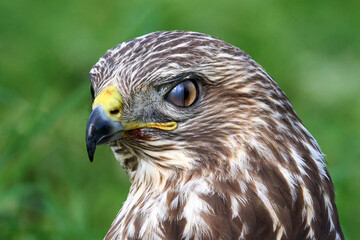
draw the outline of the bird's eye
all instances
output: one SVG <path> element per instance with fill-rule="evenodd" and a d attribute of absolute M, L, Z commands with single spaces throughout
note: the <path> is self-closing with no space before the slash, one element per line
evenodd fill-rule
<path fill-rule="evenodd" d="M 179 107 L 187 107 L 194 103 L 197 98 L 198 93 L 197 88 L 197 87 L 193 81 L 189 80 L 182 82 L 177 85 L 166 95 L 165 100 L 169 101 L 170 102 Z"/>

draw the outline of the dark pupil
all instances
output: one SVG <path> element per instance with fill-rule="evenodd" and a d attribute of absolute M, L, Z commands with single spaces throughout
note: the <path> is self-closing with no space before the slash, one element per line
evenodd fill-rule
<path fill-rule="evenodd" d="M 186 102 L 185 102 L 188 98 L 190 93 L 187 84 L 182 83 L 183 87 L 183 98 L 182 105 L 185 106 L 186 104 Z"/>

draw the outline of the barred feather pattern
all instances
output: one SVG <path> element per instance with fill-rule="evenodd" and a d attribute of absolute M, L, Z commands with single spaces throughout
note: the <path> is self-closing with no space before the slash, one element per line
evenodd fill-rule
<path fill-rule="evenodd" d="M 172 131 L 163 131 L 155 129 L 140 129 L 142 135 L 150 136 L 150 140 L 132 136 L 109 143 L 115 156 L 130 176 L 131 186 L 127 199 L 113 222 L 105 239 L 343 239 L 334 198 L 333 185 L 325 165 L 325 159 L 316 141 L 302 124 L 285 94 L 263 68 L 241 50 L 216 38 L 201 33 L 178 31 L 152 33 L 123 43 L 109 50 L 91 70 L 90 77 L 96 94 L 110 84 L 114 84 L 122 95 L 124 100 L 123 121 L 177 121 L 178 127 Z M 180 109 L 157 96 L 163 94 L 162 87 L 170 84 L 173 79 L 188 73 L 198 75 L 200 95 L 195 105 Z"/>

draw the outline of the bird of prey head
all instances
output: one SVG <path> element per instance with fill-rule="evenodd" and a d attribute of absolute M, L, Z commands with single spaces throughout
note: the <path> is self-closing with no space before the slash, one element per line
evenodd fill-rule
<path fill-rule="evenodd" d="M 86 131 L 86 141 L 89 157 L 92 162 L 97 144 L 108 144 L 131 179 L 131 188 L 128 196 L 105 238 L 110 239 L 343 239 L 334 198 L 333 186 L 324 162 L 323 154 L 315 140 L 303 125 L 285 94 L 263 68 L 241 50 L 216 38 L 201 33 L 178 31 L 153 33 L 127 41 L 109 50 L 91 70 L 90 75 L 94 100 Z"/>

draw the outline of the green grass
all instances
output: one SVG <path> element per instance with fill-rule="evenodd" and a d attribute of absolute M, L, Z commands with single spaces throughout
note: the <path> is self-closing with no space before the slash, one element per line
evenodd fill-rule
<path fill-rule="evenodd" d="M 116 161 L 108 147 L 99 147 L 93 165 L 88 162 L 84 138 L 86 122 L 89 115 L 90 97 L 88 73 L 93 64 L 110 48 L 128 39 L 157 30 L 191 30 L 211 34 L 245 50 L 272 75 L 289 97 L 301 119 L 319 143 L 327 157 L 328 167 L 334 182 L 337 194 L 336 199 L 344 232 L 348 240 L 360 235 L 360 146 L 360 79 L 360 40 L 358 6 L 337 1 L 303 1 L 299 2 L 279 1 L 159 1 L 148 2 L 144 0 L 128 1 L 42 1 L 6 0 L 0 2 L 0 182 L 0 239 L 98 239 L 103 237 L 126 197 L 129 186 L 128 178 Z"/>

